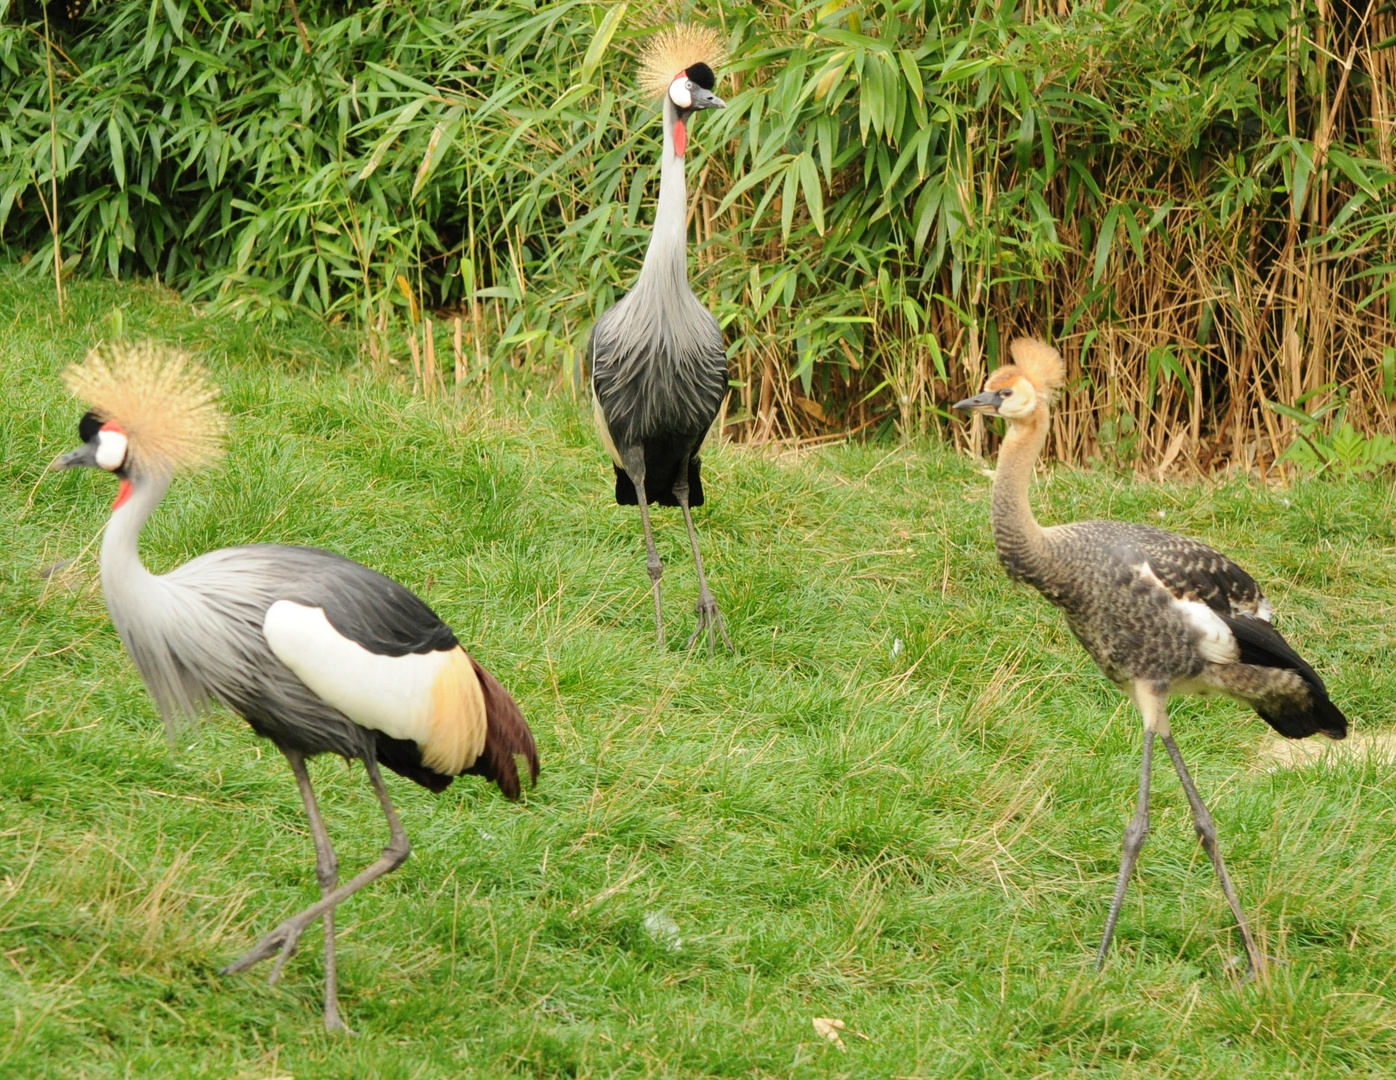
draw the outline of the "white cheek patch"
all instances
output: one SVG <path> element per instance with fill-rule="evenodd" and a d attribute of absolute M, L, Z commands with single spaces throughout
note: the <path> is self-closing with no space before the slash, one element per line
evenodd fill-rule
<path fill-rule="evenodd" d="M 98 442 L 95 458 L 96 464 L 108 471 L 114 471 L 120 468 L 125 461 L 128 449 L 128 439 L 124 433 L 113 429 L 101 429 L 97 437 Z"/>
<path fill-rule="evenodd" d="M 692 105 L 692 96 L 687 77 L 681 77 L 672 82 L 669 91 L 669 97 L 676 106 L 683 109 L 689 109 Z"/>

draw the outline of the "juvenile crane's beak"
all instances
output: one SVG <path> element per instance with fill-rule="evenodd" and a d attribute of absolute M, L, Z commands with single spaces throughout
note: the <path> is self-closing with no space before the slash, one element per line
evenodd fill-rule
<path fill-rule="evenodd" d="M 88 442 L 78 448 L 56 458 L 49 466 L 49 471 L 59 471 L 77 467 L 97 467 L 98 463 L 96 459 L 97 447 L 96 442 Z"/>
<path fill-rule="evenodd" d="M 1005 397 L 1001 391 L 986 391 L 972 397 L 955 403 L 952 407 L 957 410 L 966 412 L 985 411 L 994 416 L 998 407 Z"/>
<path fill-rule="evenodd" d="M 725 108 L 725 101 L 709 91 L 695 86 L 690 90 L 692 102 L 690 107 L 694 110 L 713 108 Z"/>

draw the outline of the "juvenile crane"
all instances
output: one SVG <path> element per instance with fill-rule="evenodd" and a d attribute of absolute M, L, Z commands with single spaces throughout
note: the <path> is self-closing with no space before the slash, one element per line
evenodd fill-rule
<path fill-rule="evenodd" d="M 1063 383 L 1064 367 L 1058 352 L 1034 339 L 1020 339 L 1011 344 L 1013 363 L 993 371 L 982 393 L 956 404 L 955 408 L 1003 417 L 1008 422 L 992 486 L 992 523 L 998 557 L 1011 579 L 1030 584 L 1065 613 L 1069 628 L 1106 675 L 1134 700 L 1145 726 L 1137 810 L 1125 829 L 1122 861 L 1096 964 L 1103 966 L 1131 875 L 1149 829 L 1149 793 L 1155 736 L 1161 737 L 1186 793 L 1198 834 L 1241 931 L 1252 973 L 1263 970 L 1265 960 L 1254 939 L 1220 853 L 1213 819 L 1198 793 L 1171 732 L 1166 706 L 1171 693 L 1222 693 L 1248 705 L 1285 738 L 1301 738 L 1320 733 L 1337 740 L 1346 737 L 1347 720 L 1329 698 L 1323 681 L 1272 626 L 1273 608 L 1252 578 L 1238 565 L 1204 544 L 1149 526 L 1106 520 L 1040 527 L 1028 501 L 1029 480 L 1048 433 L 1051 398 Z"/>
<path fill-rule="evenodd" d="M 616 503 L 639 506 L 647 551 L 659 648 L 664 646 L 661 588 L 662 567 L 651 530 L 649 503 L 682 508 L 699 580 L 698 625 L 687 644 L 691 647 L 706 630 L 710 653 L 717 634 L 731 647 L 723 619 L 707 582 L 690 508 L 704 504 L 699 450 L 722 407 L 729 384 L 723 335 L 717 320 L 690 291 L 687 278 L 687 211 L 685 163 L 689 124 L 696 111 L 726 106 L 713 92 L 721 49 L 716 31 L 684 24 L 657 36 L 643 57 L 643 89 L 652 96 L 663 96 L 663 144 L 661 177 L 655 223 L 643 265 L 634 287 L 596 321 L 589 342 L 594 418 L 602 442 L 614 462 Z"/>
<path fill-rule="evenodd" d="M 539 763 L 533 737 L 515 702 L 491 674 L 467 655 L 452 632 L 421 599 L 396 582 L 342 556 L 314 548 L 256 545 L 215 550 L 160 576 L 147 571 L 137 550 L 140 529 L 165 494 L 175 472 L 201 466 L 221 452 L 223 425 L 214 390 L 186 356 L 145 346 L 96 352 L 66 373 L 67 386 L 91 408 L 79 423 L 80 447 L 54 461 L 52 469 L 95 466 L 117 475 L 121 484 L 101 547 L 101 579 L 110 616 L 167 724 L 195 715 L 214 702 L 224 703 L 283 752 L 296 779 L 314 839 L 321 899 L 282 922 L 221 974 L 235 973 L 277 954 L 269 979 L 275 982 L 309 924 L 323 917 L 325 945 L 324 1023 L 328 1029 L 344 1029 L 338 1005 L 333 909 L 352 893 L 401 865 L 411 850 L 378 768 L 380 764 L 437 793 L 458 775 L 469 773 L 494 781 L 508 798 L 517 799 L 521 782 L 515 755 L 522 755 L 535 781 Z M 313 792 L 305 759 L 324 752 L 362 761 L 387 821 L 391 839 L 380 858 L 341 886 L 336 858 Z"/>

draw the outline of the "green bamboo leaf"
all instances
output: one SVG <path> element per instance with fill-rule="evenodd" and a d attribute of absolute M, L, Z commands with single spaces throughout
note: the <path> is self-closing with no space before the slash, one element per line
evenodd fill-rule
<path fill-rule="evenodd" d="M 1117 205 L 1108 212 L 1102 223 L 1095 246 L 1092 279 L 1092 285 L 1098 284 L 1104 272 L 1109 256 L 1118 219 L 1122 209 L 1122 205 Z"/>
<path fill-rule="evenodd" d="M 1121 205 L 1120 210 L 1120 216 L 1125 225 L 1128 237 L 1137 259 L 1142 264 L 1145 259 L 1143 244 L 1143 232 L 1136 218 L 1133 208 L 1128 208 Z"/>
<path fill-rule="evenodd" d="M 814 226 L 819 235 L 824 235 L 825 227 L 823 194 L 816 164 L 807 151 L 799 156 L 800 176 L 801 189 Z"/>
<path fill-rule="evenodd" d="M 916 100 L 922 100 L 924 96 L 924 87 L 917 61 L 913 53 L 901 49 L 897 55 L 908 86 Z"/>
<path fill-rule="evenodd" d="M 912 216 L 915 223 L 914 248 L 919 253 L 922 249 L 933 225 L 937 219 L 943 195 L 943 187 L 933 182 L 929 182 L 924 185 L 918 198 Z"/>
<path fill-rule="evenodd" d="M 1262 399 L 1265 406 L 1280 415 L 1290 419 L 1306 427 L 1312 427 L 1317 420 L 1301 410 L 1279 402 L 1266 399 Z"/>
<path fill-rule="evenodd" d="M 783 154 L 773 160 L 766 162 L 759 168 L 751 171 L 730 189 L 718 207 L 716 213 L 718 217 L 728 211 L 740 196 L 758 184 L 787 168 L 792 159 L 791 155 Z M 770 200 L 770 194 L 763 201 L 763 205 Z"/>
<path fill-rule="evenodd" d="M 366 180 L 376 171 L 386 153 L 419 112 L 428 103 L 426 98 L 418 98 L 403 109 L 389 130 L 375 146 L 369 160 L 355 178 L 359 182 Z"/>
<path fill-rule="evenodd" d="M 427 147 L 415 177 L 410 197 L 415 199 L 429 178 L 441 158 L 452 145 L 452 140 L 446 137 L 446 133 L 460 118 L 464 110 L 460 105 L 449 110 L 443 119 L 434 126 L 428 141 Z"/>
<path fill-rule="evenodd" d="M 788 244 L 792 226 L 800 167 L 801 155 L 790 162 L 785 171 L 782 193 L 781 224 L 783 241 Z"/>
<path fill-rule="evenodd" d="M 1293 156 L 1290 163 L 1288 180 L 1291 203 L 1291 215 L 1296 220 L 1302 219 L 1310 180 L 1313 172 L 1312 145 L 1299 140 L 1290 140 L 1293 152 Z"/>
<path fill-rule="evenodd" d="M 590 83 L 615 33 L 628 10 L 629 4 L 628 0 L 623 1 L 609 9 L 604 16 L 588 48 L 583 61 L 579 77 L 581 83 Z"/>
<path fill-rule="evenodd" d="M 116 178 L 118 187 L 124 189 L 126 185 L 126 177 L 125 160 L 119 123 L 114 114 L 108 120 L 107 129 L 110 152 L 111 166 Z"/>

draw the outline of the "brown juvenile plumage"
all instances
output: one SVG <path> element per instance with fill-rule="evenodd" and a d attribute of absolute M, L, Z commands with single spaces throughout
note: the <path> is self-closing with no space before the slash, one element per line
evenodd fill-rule
<path fill-rule="evenodd" d="M 995 371 L 987 384 L 992 388 L 1010 385 L 1013 378 L 1020 374 L 1031 382 L 1040 395 L 1050 402 L 1065 381 L 1065 365 L 1059 353 L 1054 349 L 1035 339 L 1018 338 L 1011 343 L 1010 348 L 1013 364 Z"/>
<path fill-rule="evenodd" d="M 69 367 L 63 377 L 68 390 L 104 422 L 115 422 L 127 437 L 133 467 L 153 471 L 191 471 L 222 456 L 226 421 L 217 404 L 218 391 L 195 361 L 184 352 L 148 342 L 110 345 L 91 350 L 84 361 Z"/>
<path fill-rule="evenodd" d="M 657 33 L 650 39 L 641 55 L 640 89 L 648 97 L 660 97 L 665 93 L 678 74 L 694 64 L 704 63 L 715 70 L 726 60 L 726 51 L 719 31 L 709 27 L 688 23 L 681 23 Z"/>
<path fill-rule="evenodd" d="M 1003 417 L 1008 425 L 995 472 L 991 514 L 996 551 L 1009 577 L 1033 586 L 1065 614 L 1068 626 L 1106 675 L 1132 697 L 1141 714 L 1145 729 L 1138 807 L 1126 831 L 1120 872 L 1096 963 L 1103 964 L 1128 884 L 1148 829 L 1148 799 L 1154 738 L 1161 737 L 1187 794 L 1199 834 L 1235 916 L 1253 969 L 1265 967 L 1219 853 L 1215 829 L 1172 736 L 1166 706 L 1171 693 L 1222 692 L 1246 703 L 1281 734 L 1294 739 L 1321 733 L 1340 740 L 1346 734 L 1347 720 L 1329 698 L 1323 681 L 1271 624 L 1273 610 L 1252 578 L 1238 565 L 1202 543 L 1149 526 L 1119 521 L 1086 521 L 1044 528 L 1034 518 L 1028 496 L 1034 465 L 1048 437 L 1051 400 L 1064 382 L 1065 368 L 1058 352 L 1040 341 L 1020 338 L 1011 345 L 1013 362 L 994 371 L 981 394 L 957 403 L 956 408 Z"/>

